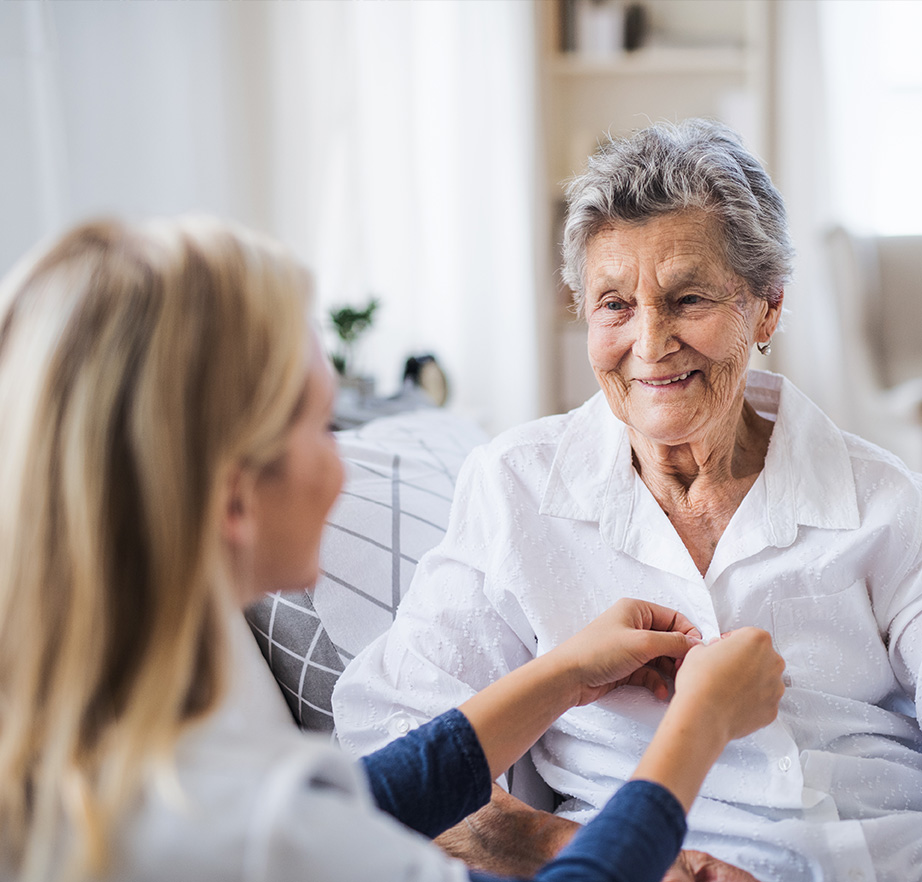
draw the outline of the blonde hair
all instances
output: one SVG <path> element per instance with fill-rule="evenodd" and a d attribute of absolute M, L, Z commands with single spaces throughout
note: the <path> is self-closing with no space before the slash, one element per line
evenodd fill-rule
<path fill-rule="evenodd" d="M 43 879 L 51 869 L 50 856 L 63 840 L 74 843 L 70 859 L 77 875 L 104 871 L 116 822 L 158 762 L 167 761 L 182 729 L 214 708 L 222 693 L 227 614 L 234 600 L 219 523 L 231 469 L 242 464 L 259 469 L 276 459 L 302 392 L 311 336 L 307 322 L 309 283 L 305 273 L 280 247 L 247 231 L 201 217 L 136 225 L 108 221 L 83 225 L 13 271 L 0 286 L 0 782 L 0 854 L 13 855 L 23 879 Z"/>

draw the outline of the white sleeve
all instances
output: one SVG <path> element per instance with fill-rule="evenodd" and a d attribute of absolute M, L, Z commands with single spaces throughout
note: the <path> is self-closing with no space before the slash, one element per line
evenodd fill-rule
<path fill-rule="evenodd" d="M 243 878 L 248 882 L 367 882 L 374 879 L 413 882 L 470 882 L 466 865 L 450 858 L 423 836 L 410 831 L 373 807 L 362 774 L 339 752 L 327 746 L 319 756 L 317 751 L 297 753 L 277 763 L 252 807 L 252 823 L 245 853 Z"/>
<path fill-rule="evenodd" d="M 875 598 L 875 606 L 882 607 L 882 620 L 878 622 L 886 635 L 890 660 L 896 677 L 910 699 L 914 700 L 917 720 L 922 721 L 922 476 L 917 475 L 912 486 L 913 493 L 906 493 L 891 500 L 895 513 L 891 530 L 894 558 L 897 549 L 906 550 L 908 554 L 899 574 L 883 599 Z"/>
<path fill-rule="evenodd" d="M 904 577 L 898 593 L 901 603 L 890 624 L 889 635 L 889 653 L 894 672 L 902 687 L 915 703 L 917 721 L 922 721 L 922 562 L 918 562 Z"/>
<path fill-rule="evenodd" d="M 497 572 L 509 548 L 509 523 L 503 508 L 502 475 L 489 462 L 481 449 L 470 456 L 459 476 L 447 532 L 442 542 L 420 561 L 410 589 L 401 604 L 392 628 L 354 659 L 339 680 L 332 696 L 337 732 L 345 749 L 356 756 L 367 754 L 455 705 L 534 656 L 534 636 L 523 619 L 516 622 L 515 603 L 505 602 L 502 586 L 491 586 L 491 573 Z"/>

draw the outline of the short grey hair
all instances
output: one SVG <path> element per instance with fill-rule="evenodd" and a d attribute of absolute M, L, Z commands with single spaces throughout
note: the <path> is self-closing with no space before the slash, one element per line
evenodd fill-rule
<path fill-rule="evenodd" d="M 567 187 L 567 215 L 564 232 L 562 278 L 574 293 L 574 305 L 582 315 L 585 298 L 586 250 L 592 237 L 612 223 L 642 223 L 656 217 L 683 210 L 702 209 L 718 219 L 723 229 L 728 266 L 746 281 L 752 294 L 776 304 L 792 271 L 793 253 L 783 200 L 759 161 L 743 146 L 739 136 L 724 124 L 702 119 L 690 119 L 678 124 L 660 122 L 624 138 L 611 138 L 589 159 L 586 171 L 574 178 Z"/>

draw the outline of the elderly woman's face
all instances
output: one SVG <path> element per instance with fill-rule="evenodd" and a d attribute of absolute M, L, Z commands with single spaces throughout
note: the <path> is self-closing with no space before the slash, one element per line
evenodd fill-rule
<path fill-rule="evenodd" d="M 668 214 L 638 225 L 618 224 L 596 233 L 587 247 L 586 295 L 589 359 L 614 415 L 652 442 L 670 445 L 701 442 L 717 433 L 733 433 L 741 412 L 748 360 L 753 343 L 770 339 L 781 310 L 752 295 L 743 279 L 730 269 L 724 257 L 719 224 L 701 211 Z"/>

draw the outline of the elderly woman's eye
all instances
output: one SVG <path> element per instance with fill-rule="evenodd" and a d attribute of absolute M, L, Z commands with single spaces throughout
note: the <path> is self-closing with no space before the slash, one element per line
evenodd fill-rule
<path fill-rule="evenodd" d="M 681 305 L 694 305 L 700 303 L 703 299 L 700 295 L 692 294 L 686 294 L 680 300 Z"/>
<path fill-rule="evenodd" d="M 605 308 L 612 311 L 618 311 L 625 308 L 626 304 L 621 301 L 614 300 L 612 301 L 606 301 L 604 305 Z"/>

